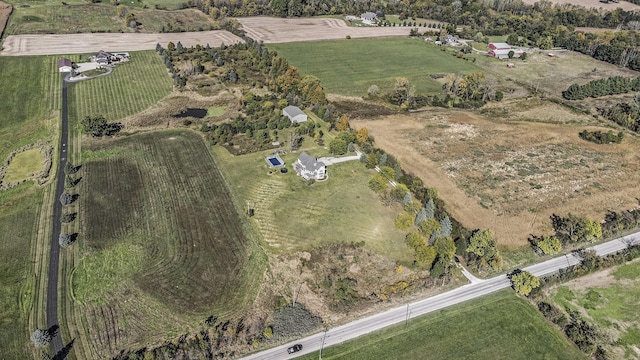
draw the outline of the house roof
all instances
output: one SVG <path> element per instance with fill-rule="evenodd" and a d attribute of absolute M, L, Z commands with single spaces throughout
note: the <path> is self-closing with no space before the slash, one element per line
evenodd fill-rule
<path fill-rule="evenodd" d="M 72 67 L 72 62 L 70 59 L 64 58 L 60 58 L 58 62 L 58 66 L 59 68 L 64 67 Z"/>
<path fill-rule="evenodd" d="M 321 168 L 326 166 L 323 162 L 319 161 L 317 161 L 317 158 L 306 153 L 307 152 L 302 152 L 298 158 L 298 160 L 304 167 L 306 169 L 310 171 L 315 171 Z"/>
<path fill-rule="evenodd" d="M 284 108 L 283 111 L 285 115 L 291 118 L 293 118 L 299 115 L 306 115 L 301 109 L 295 106 L 288 106 Z"/>
<path fill-rule="evenodd" d="M 368 20 L 372 20 L 376 18 L 377 17 L 375 13 L 371 12 L 364 12 L 366 13 L 362 13 L 360 17 L 363 19 Z"/>
<path fill-rule="evenodd" d="M 490 42 L 489 47 L 492 47 L 496 49 L 510 49 L 511 47 L 509 44 L 505 43 L 491 43 Z"/>

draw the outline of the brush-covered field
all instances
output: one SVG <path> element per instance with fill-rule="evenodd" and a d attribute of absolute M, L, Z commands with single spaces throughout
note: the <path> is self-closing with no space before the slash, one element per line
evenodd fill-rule
<path fill-rule="evenodd" d="M 119 349 L 142 347 L 178 335 L 201 324 L 210 315 L 224 317 L 236 314 L 252 301 L 266 263 L 253 235 L 245 226 L 245 219 L 236 211 L 225 181 L 201 137 L 194 132 L 177 130 L 146 133 L 110 141 L 103 140 L 82 146 L 82 185 L 80 193 L 80 239 L 76 245 L 73 261 L 75 265 L 68 279 L 73 297 L 65 312 L 68 323 L 72 324 L 71 337 L 78 331 L 81 335 L 74 346 L 77 358 L 103 358 L 115 355 Z"/>
<path fill-rule="evenodd" d="M 268 48 L 276 51 L 287 59 L 290 65 L 296 66 L 302 75 L 310 74 L 319 77 L 327 93 L 358 96 L 365 96 L 370 85 L 377 85 L 382 93 L 391 89 L 397 77 L 407 77 L 416 88 L 416 93 L 427 94 L 441 93 L 441 84 L 429 76 L 430 74 L 463 73 L 479 70 L 473 63 L 458 58 L 432 44 L 428 44 L 420 37 L 412 38 L 352 39 L 348 41 L 343 40 L 333 41 L 269 44 Z"/>
<path fill-rule="evenodd" d="M 587 322 L 596 326 L 600 332 L 606 334 L 610 340 L 610 344 L 607 349 L 610 353 L 612 358 L 626 358 L 631 359 L 637 357 L 637 350 L 640 346 L 640 322 L 638 315 L 640 304 L 637 300 L 640 296 L 640 261 L 634 262 L 609 269 L 580 278 L 559 286 L 551 290 L 551 297 L 561 308 L 579 311 Z"/>
<path fill-rule="evenodd" d="M 561 331 L 552 327 L 533 306 L 524 300 L 516 297 L 510 289 L 414 319 L 409 321 L 408 328 L 404 324 L 390 327 L 334 347 L 325 348 L 322 353 L 322 359 L 348 359 L 352 360 L 387 359 L 501 359 L 515 360 L 542 359 L 563 359 L 572 360 L 585 358 L 578 348 L 567 340 Z M 318 358 L 317 352 L 300 358 L 309 360 Z"/>

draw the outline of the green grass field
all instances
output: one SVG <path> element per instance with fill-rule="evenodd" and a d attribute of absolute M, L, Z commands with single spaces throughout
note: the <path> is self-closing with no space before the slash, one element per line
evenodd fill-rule
<path fill-rule="evenodd" d="M 80 202 L 81 237 L 73 250 L 75 266 L 67 278 L 71 287 L 73 299 L 67 310 L 72 333 L 81 332 L 76 349 L 79 358 L 114 356 L 118 349 L 141 347 L 179 335 L 201 324 L 209 315 L 234 316 L 253 300 L 266 264 L 264 255 L 258 247 L 256 239 L 237 212 L 217 165 L 199 134 L 189 131 L 174 130 L 145 133 L 109 141 L 98 141 L 82 147 L 83 175 Z"/>
<path fill-rule="evenodd" d="M 43 208 L 49 202 L 50 187 L 38 188 L 31 181 L 0 193 L 0 267 L 0 354 L 2 359 L 24 359 L 41 354 L 34 349 L 29 340 L 29 335 L 36 327 L 45 327 L 44 306 L 44 291 L 46 284 L 46 266 L 48 259 L 48 238 L 46 230 L 50 223 L 51 214 Z M 24 145 L 41 140 L 55 140 L 59 114 L 61 77 L 57 70 L 57 58 L 50 56 L 34 57 L 0 57 L 0 142 L 0 158 L 3 162 L 10 152 Z M 29 166 L 20 163 L 25 158 L 16 157 L 10 171 L 18 177 Z"/>
<path fill-rule="evenodd" d="M 37 172 L 42 168 L 44 160 L 42 153 L 39 149 L 31 149 L 20 153 L 15 156 L 8 167 L 4 177 L 2 181 L 11 182 L 29 178 L 29 174 Z"/>
<path fill-rule="evenodd" d="M 4 161 L 10 152 L 22 146 L 44 138 L 50 135 L 58 127 L 60 97 L 61 77 L 57 70 L 57 57 L 51 56 L 39 56 L 35 57 L 0 57 L 0 99 L 0 115 L 0 160 Z"/>
<path fill-rule="evenodd" d="M 131 52 L 131 61 L 117 66 L 110 75 L 76 83 L 69 87 L 69 109 L 70 121 L 79 120 L 87 116 L 91 116 L 100 114 L 105 116 L 108 121 L 114 121 L 139 112 L 155 104 L 161 99 L 172 91 L 173 83 L 167 72 L 160 56 L 155 51 L 144 51 L 140 52 Z"/>
<path fill-rule="evenodd" d="M 562 307 L 581 311 L 587 314 L 587 321 L 594 324 L 602 331 L 614 334 L 614 347 L 618 347 L 618 350 L 625 353 L 625 357 L 636 356 L 634 349 L 640 348 L 640 320 L 638 316 L 640 305 L 638 301 L 640 297 L 640 261 L 619 266 L 612 272 L 613 278 L 608 283 L 586 288 L 582 287 L 576 288 L 570 283 L 557 287 L 551 297 Z"/>
<path fill-rule="evenodd" d="M 307 139 L 300 151 L 282 156 L 289 171 L 285 174 L 278 173 L 270 174 L 265 158 L 271 151 L 238 156 L 232 156 L 224 148 L 216 147 L 214 152 L 236 197 L 255 204 L 254 222 L 264 238 L 274 251 L 304 250 L 331 243 L 354 242 L 365 241 L 365 247 L 406 264 L 413 262 L 413 255 L 404 242 L 404 232 L 395 229 L 394 219 L 399 210 L 396 206 L 385 207 L 375 193 L 368 188 L 368 182 L 375 172 L 366 168 L 358 161 L 354 161 L 328 166 L 329 180 L 307 186 L 304 180 L 296 175 L 292 166 L 303 149 L 315 156 L 329 156 L 328 152 Z M 324 139 L 328 142 L 333 134 L 327 134 Z"/>
<path fill-rule="evenodd" d="M 407 328 L 403 324 L 388 328 L 343 344 L 323 349 L 322 359 L 348 359 L 352 360 L 367 359 L 493 359 L 523 360 L 538 359 L 585 359 L 581 352 L 567 340 L 562 332 L 552 327 L 533 306 L 524 300 L 516 297 L 511 290 L 506 290 L 411 320 Z M 299 358 L 307 360 L 318 359 L 318 352 Z"/>
<path fill-rule="evenodd" d="M 14 10 L 6 28 L 6 35 L 52 33 L 107 32 L 133 32 L 134 30 L 126 26 L 124 19 L 118 16 L 116 7 L 107 2 L 92 4 L 85 2 L 68 1 L 66 6 L 62 6 L 59 2 L 9 1 L 14 4 Z M 160 32 L 163 26 L 167 29 L 171 28 L 186 31 L 210 30 L 211 20 L 204 13 L 191 9 L 175 11 L 156 10 L 152 8 L 156 2 L 147 5 L 149 9 L 143 9 L 144 3 L 123 1 L 123 4 L 133 13 L 140 24 L 138 31 L 143 32 Z M 167 9 L 174 10 L 179 2 L 166 2 Z"/>
<path fill-rule="evenodd" d="M 30 351 L 31 345 L 29 339 L 30 332 L 35 329 L 27 329 L 28 314 L 33 303 L 33 285 L 32 266 L 33 262 L 31 250 L 36 229 L 35 225 L 42 200 L 42 191 L 27 183 L 6 191 L 0 191 L 0 257 L 0 339 L 0 354 L 3 359 L 24 359 Z"/>
<path fill-rule="evenodd" d="M 426 44 L 422 38 L 410 39 L 395 39 L 355 39 L 349 40 L 276 44 L 269 44 L 269 48 L 276 51 L 287 59 L 291 65 L 297 66 L 301 74 L 310 74 L 319 77 L 326 92 L 346 95 L 365 96 L 369 87 L 374 84 L 380 87 L 381 93 L 392 89 L 396 77 L 407 77 L 416 88 L 417 93 L 430 94 L 441 92 L 441 85 L 428 75 L 435 73 L 465 73 L 479 69 L 472 63 L 455 57 L 432 44 Z"/>

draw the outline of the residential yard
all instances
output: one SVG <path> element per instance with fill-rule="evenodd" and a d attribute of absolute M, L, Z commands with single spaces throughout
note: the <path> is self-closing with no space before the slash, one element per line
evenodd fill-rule
<path fill-rule="evenodd" d="M 367 127 L 379 146 L 399 159 L 403 169 L 418 175 L 429 186 L 435 186 L 451 214 L 467 228 L 491 228 L 500 244 L 512 247 L 528 246 L 527 238 L 531 234 L 542 234 L 551 230 L 550 215 L 570 212 L 601 221 L 608 210 L 620 210 L 636 207 L 640 147 L 636 137 L 629 133 L 621 144 L 599 145 L 580 140 L 578 133 L 584 128 L 608 130 L 592 125 L 592 118 L 571 112 L 552 103 L 534 100 L 500 104 L 503 108 L 492 107 L 485 116 L 468 112 L 439 109 L 406 115 L 384 116 L 374 120 L 352 120 L 351 124 L 356 128 Z"/>
<path fill-rule="evenodd" d="M 608 347 L 612 358 L 637 358 L 640 347 L 640 321 L 637 315 L 640 310 L 640 304 L 637 300 L 640 296 L 640 260 L 630 263 L 588 275 L 558 286 L 549 291 L 550 297 L 562 308 L 577 310 L 588 322 L 596 325 L 598 329 L 610 338 L 612 345 Z"/>
<path fill-rule="evenodd" d="M 329 180 L 308 186 L 303 179 L 296 175 L 292 165 L 303 150 L 318 157 L 330 155 L 328 151 L 306 140 L 305 145 L 298 151 L 281 155 L 289 172 L 270 171 L 264 158 L 273 152 L 269 151 L 232 157 L 224 148 L 216 147 L 213 151 L 221 165 L 231 187 L 240 199 L 251 203 L 256 208 L 253 221 L 272 250 L 277 253 L 305 250 L 330 244 L 364 242 L 366 248 L 400 262 L 409 263 L 414 259 L 404 242 L 404 232 L 395 229 L 394 218 L 400 210 L 395 206 L 385 207 L 379 198 L 367 185 L 374 173 L 357 160 L 333 165 L 327 168 Z"/>
<path fill-rule="evenodd" d="M 70 121 L 78 121 L 87 116 L 104 115 L 108 121 L 116 121 L 128 116 L 135 114 L 152 106 L 172 91 L 173 82 L 166 70 L 161 57 L 155 51 L 144 51 L 140 52 L 132 52 L 130 61 L 116 66 L 110 75 L 76 83 L 69 87 L 69 107 Z M 84 59 L 90 55 L 83 55 Z"/>
<path fill-rule="evenodd" d="M 332 41 L 277 44 L 270 44 L 269 48 L 276 51 L 293 65 L 297 67 L 302 75 L 311 74 L 319 77 L 326 93 L 357 96 L 366 96 L 368 88 L 372 85 L 377 85 L 382 93 L 391 90 L 397 77 L 407 77 L 416 88 L 417 93 L 426 94 L 441 93 L 441 84 L 428 75 L 446 73 L 463 73 L 479 70 L 473 63 L 457 58 L 446 52 L 442 51 L 435 45 L 427 43 L 420 37 L 413 39 L 353 39 L 349 41 Z"/>
<path fill-rule="evenodd" d="M 122 349 L 134 349 L 156 344 L 199 327 L 210 314 L 226 319 L 241 315 L 253 301 L 266 265 L 266 258 L 258 246 L 258 240 L 247 226 L 243 214 L 238 214 L 224 180 L 200 135 L 188 130 L 169 130 L 139 134 L 113 140 L 96 140 L 83 143 L 79 209 L 80 239 L 66 255 L 67 262 L 63 272 L 69 299 L 62 308 L 70 338 L 75 338 L 74 351 L 78 358 L 113 357 Z"/>
<path fill-rule="evenodd" d="M 511 360 L 524 359 L 585 359 L 581 352 L 567 340 L 562 332 L 548 323 L 537 310 L 526 301 L 515 296 L 511 290 L 505 290 L 494 294 L 490 295 L 410 320 L 408 327 L 403 324 L 384 329 L 337 346 L 326 348 L 322 351 L 322 359 L 408 359 L 507 359 Z M 319 357 L 317 352 L 298 358 L 311 360 Z"/>

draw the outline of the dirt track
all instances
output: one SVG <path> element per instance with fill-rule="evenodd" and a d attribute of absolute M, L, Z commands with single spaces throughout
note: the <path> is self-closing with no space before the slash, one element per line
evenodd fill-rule
<path fill-rule="evenodd" d="M 204 45 L 208 43 L 212 46 L 219 46 L 223 41 L 226 45 L 243 41 L 241 38 L 227 31 L 217 31 L 149 34 L 139 33 L 95 33 L 73 34 L 39 35 L 11 35 L 6 38 L 0 55 L 9 56 L 40 55 L 67 54 L 90 53 L 100 50 L 111 51 L 124 51 L 153 50 L 158 42 L 164 46 L 170 41 L 176 43 L 180 41 L 184 47 L 199 44 Z"/>

